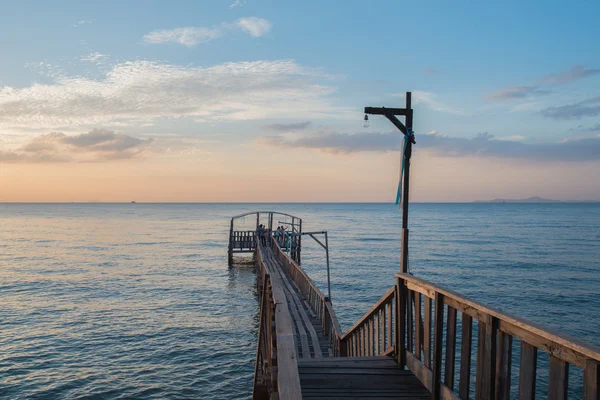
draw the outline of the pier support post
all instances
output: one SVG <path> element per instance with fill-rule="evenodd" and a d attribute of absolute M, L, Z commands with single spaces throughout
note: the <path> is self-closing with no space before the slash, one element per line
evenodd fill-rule
<path fill-rule="evenodd" d="M 408 215 L 409 193 L 410 162 L 412 151 L 412 145 L 416 143 L 413 134 L 413 113 L 411 99 L 411 92 L 406 92 L 406 108 L 365 107 L 364 113 L 368 114 L 383 115 L 405 135 L 406 145 L 405 152 L 403 156 L 404 164 L 402 180 L 403 184 L 402 191 L 402 232 L 401 273 L 408 273 Z M 405 116 L 405 124 L 399 121 L 396 115 Z M 364 119 L 367 120 L 367 115 Z"/>
<path fill-rule="evenodd" d="M 233 262 L 233 232 L 234 222 L 233 218 L 231 219 L 229 237 L 228 256 L 228 264 L 231 266 Z"/>

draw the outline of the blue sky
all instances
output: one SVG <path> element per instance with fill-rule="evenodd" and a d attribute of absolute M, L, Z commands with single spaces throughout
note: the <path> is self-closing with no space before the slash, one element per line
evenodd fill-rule
<path fill-rule="evenodd" d="M 426 136 L 424 151 L 435 157 L 456 158 L 474 157 L 523 163 L 540 168 L 540 163 L 563 162 L 576 169 L 578 149 L 583 149 L 582 162 L 600 162 L 600 29 L 597 24 L 599 2 L 471 2 L 467 3 L 386 1 L 290 2 L 227 0 L 222 1 L 166 2 L 4 2 L 0 19 L 0 166 L 5 177 L 15 178 L 23 164 L 61 164 L 78 161 L 90 164 L 121 162 L 120 167 L 168 158 L 173 166 L 195 151 L 213 156 L 212 176 L 231 173 L 215 166 L 236 155 L 254 151 L 267 158 L 274 152 L 294 152 L 297 158 L 319 158 L 321 165 L 334 170 L 351 162 L 355 168 L 397 148 L 388 121 L 372 117 L 369 129 L 362 128 L 362 108 L 367 105 L 403 106 L 403 92 L 413 90 L 415 101 L 415 132 Z M 574 197 L 595 196 L 600 193 L 584 191 Z M 202 166 L 194 167 L 194 175 L 206 173 Z M 551 156 L 541 157 L 547 146 L 552 146 Z M 587 179 L 586 186 L 599 182 Z M 582 140 L 579 144 L 560 144 Z"/>

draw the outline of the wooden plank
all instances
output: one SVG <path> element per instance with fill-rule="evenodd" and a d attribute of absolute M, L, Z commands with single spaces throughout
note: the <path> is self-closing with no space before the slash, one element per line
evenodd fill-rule
<path fill-rule="evenodd" d="M 407 322 L 407 350 L 413 352 L 413 345 L 414 341 L 413 340 L 414 333 L 413 324 L 413 307 L 414 299 L 413 292 L 406 289 L 406 296 L 407 304 L 406 302 Z"/>
<path fill-rule="evenodd" d="M 307 357 L 310 358 L 311 356 L 308 339 L 309 334 L 313 345 L 313 349 L 315 357 L 322 357 L 322 354 L 317 333 L 310 319 L 306 313 L 298 296 L 285 273 L 279 267 L 279 263 L 273 259 L 270 261 L 274 264 L 278 266 L 274 268 L 280 278 L 284 287 L 289 295 L 289 299 L 288 304 L 293 316 L 295 317 L 297 326 L 299 331 L 303 357 Z"/>
<path fill-rule="evenodd" d="M 358 321 L 349 329 L 342 335 L 342 341 L 347 336 L 364 324 L 364 323 L 374 312 L 380 308 L 380 306 L 386 302 L 388 302 L 393 295 L 395 290 L 395 286 L 392 286 Z"/>
<path fill-rule="evenodd" d="M 374 336 L 375 346 L 374 355 L 379 355 L 380 353 L 380 330 L 381 332 L 380 325 L 380 315 L 379 310 L 375 313 L 374 320 Z"/>
<path fill-rule="evenodd" d="M 535 398 L 536 382 L 537 358 L 537 348 L 524 341 L 521 341 L 521 354 L 520 365 L 519 388 L 519 400 L 532 400 Z"/>
<path fill-rule="evenodd" d="M 436 293 L 435 302 L 435 316 L 433 338 L 434 347 L 433 356 L 433 363 L 432 368 L 433 372 L 432 389 L 432 399 L 437 400 L 441 399 L 442 369 L 442 359 L 443 337 L 444 298 L 443 300 L 443 295 Z"/>
<path fill-rule="evenodd" d="M 407 288 L 412 291 L 415 292 L 419 293 L 427 297 L 431 298 L 435 297 L 435 290 L 426 287 L 422 285 L 417 284 L 411 281 L 407 281 L 406 284 Z"/>
<path fill-rule="evenodd" d="M 281 294 L 278 289 L 274 288 L 273 293 L 274 297 L 279 305 L 275 310 L 275 323 L 277 339 L 277 374 L 278 394 L 282 399 L 301 400 L 302 396 L 299 376 L 292 323 L 288 308 L 285 303 L 285 298 L 281 300 Z"/>
<path fill-rule="evenodd" d="M 415 314 L 414 318 L 415 330 L 415 349 L 414 353 L 419 361 L 421 358 L 421 343 L 422 333 L 421 329 L 422 325 L 421 312 L 421 294 L 417 292 L 414 292 L 414 298 Z"/>
<path fill-rule="evenodd" d="M 420 286 L 423 290 L 438 291 L 444 295 L 447 304 L 479 320 L 485 320 L 488 314 L 498 319 L 498 325 L 499 329 L 527 342 L 564 360 L 571 364 L 584 368 L 586 360 L 591 359 L 600 361 L 600 348 L 592 345 L 570 336 L 554 331 L 532 322 L 510 314 L 491 308 L 450 290 L 426 281 L 409 274 L 397 273 L 398 277 L 406 280 L 408 284 Z"/>
<path fill-rule="evenodd" d="M 423 356 L 424 364 L 429 368 L 431 368 L 431 337 L 432 315 L 432 308 L 431 299 L 425 295 L 424 302 L 424 318 L 423 341 Z"/>
<path fill-rule="evenodd" d="M 387 306 L 387 335 L 388 341 L 386 345 L 387 347 L 396 346 L 395 342 L 393 338 L 393 332 L 394 326 L 393 322 L 395 309 L 393 304 L 391 301 Z M 404 332 L 406 328 L 405 319 L 405 314 L 399 321 L 404 323 L 400 328 L 400 332 Z M 402 347 L 404 349 L 405 342 Z M 397 291 L 395 295 L 397 297 Z M 396 315 L 396 320 L 398 321 L 397 317 Z M 397 308 L 397 302 L 396 305 Z"/>
<path fill-rule="evenodd" d="M 421 361 L 416 358 L 412 352 L 405 351 L 405 355 L 407 362 L 407 366 L 410 371 L 419 379 L 425 388 L 431 392 L 432 388 L 432 371 L 427 368 Z M 440 398 L 444 400 L 464 400 L 463 398 L 458 396 L 452 391 L 445 386 L 446 385 L 440 384 Z"/>
<path fill-rule="evenodd" d="M 485 350 L 485 323 L 481 321 L 478 321 L 478 334 L 477 343 L 476 364 L 475 399 L 478 400 L 482 399 L 483 387 L 484 364 Z"/>
<path fill-rule="evenodd" d="M 495 400 L 510 400 L 511 375 L 512 355 L 512 336 L 499 330 L 498 335 L 498 344 L 496 360 L 496 369 Z"/>
<path fill-rule="evenodd" d="M 460 398 L 464 400 L 469 399 L 471 370 L 472 340 L 472 319 L 470 316 L 463 313 L 462 318 L 461 352 L 460 369 L 459 392 Z"/>
<path fill-rule="evenodd" d="M 548 392 L 548 400 L 566 400 L 568 397 L 568 378 L 569 364 L 564 361 L 550 355 L 549 385 Z"/>
<path fill-rule="evenodd" d="M 396 314 L 395 337 L 393 344 L 396 351 L 396 356 L 399 367 L 404 368 L 406 364 L 405 354 L 406 342 L 406 331 L 407 327 L 406 320 L 406 302 L 407 290 L 402 279 L 397 278 L 396 293 L 396 305 L 395 310 Z M 388 336 L 390 341 L 392 341 L 392 335 L 391 328 L 392 322 L 391 318 L 392 314 L 392 303 L 389 304 L 388 323 Z M 388 343 L 388 347 L 392 345 L 392 343 Z"/>
<path fill-rule="evenodd" d="M 495 394 L 496 363 L 497 347 L 497 332 L 498 322 L 496 318 L 492 316 L 489 316 L 486 325 L 485 348 L 484 361 L 484 385 L 483 389 L 485 394 L 483 398 L 494 400 Z"/>
<path fill-rule="evenodd" d="M 446 353 L 445 364 L 444 383 L 450 390 L 454 390 L 455 357 L 456 341 L 456 320 L 457 310 L 449 306 L 448 305 L 446 334 Z"/>
<path fill-rule="evenodd" d="M 600 400 L 600 362 L 593 360 L 587 360 L 584 370 L 583 400 Z"/>

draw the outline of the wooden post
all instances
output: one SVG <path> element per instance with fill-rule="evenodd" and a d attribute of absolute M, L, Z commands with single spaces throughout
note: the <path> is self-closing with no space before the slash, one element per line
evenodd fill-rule
<path fill-rule="evenodd" d="M 521 349 L 519 385 L 519 400 L 532 400 L 535 398 L 536 384 L 537 356 L 537 348 L 522 340 L 521 341 Z"/>
<path fill-rule="evenodd" d="M 600 384 L 600 362 L 593 360 L 587 360 L 585 366 L 584 375 L 583 400 L 600 400 L 600 392 L 599 388 Z"/>
<path fill-rule="evenodd" d="M 457 313 L 456 309 L 448 306 L 447 320 L 446 339 L 445 377 L 444 383 L 450 390 L 454 390 L 454 380 L 456 340 L 456 321 Z"/>
<path fill-rule="evenodd" d="M 434 302 L 435 303 L 434 310 L 434 329 L 433 340 L 434 344 L 433 348 L 432 375 L 432 399 L 437 400 L 441 398 L 442 363 L 443 331 L 444 303 L 444 296 L 438 292 L 436 292 Z"/>
<path fill-rule="evenodd" d="M 230 224 L 229 240 L 228 255 L 228 259 L 229 265 L 231 265 L 233 261 L 233 233 L 234 221 L 232 217 Z"/>
<path fill-rule="evenodd" d="M 569 365 L 567 362 L 555 357 L 551 355 L 550 358 L 549 384 L 548 393 L 548 400 L 567 400 L 568 396 L 568 377 Z"/>
<path fill-rule="evenodd" d="M 302 219 L 299 219 L 299 233 L 297 247 L 297 262 L 300 266 L 301 262 L 301 251 L 302 231 Z"/>
<path fill-rule="evenodd" d="M 327 231 L 324 232 L 325 238 L 325 247 L 326 253 L 327 273 L 328 294 L 329 299 L 331 299 L 331 294 L 330 273 L 330 265 L 329 256 L 328 239 L 328 235 Z M 300 254 L 298 249 L 298 260 Z M 300 234 L 299 239 L 301 236 Z"/>
<path fill-rule="evenodd" d="M 408 226 L 409 187 L 410 169 L 410 161 L 412 150 L 412 143 L 406 136 L 405 140 L 408 140 L 404 157 L 404 166 L 402 207 L 402 235 L 401 268 L 401 272 L 406 273 L 408 272 L 408 257 L 409 253 L 408 246 L 409 233 Z M 406 123 L 407 135 L 412 132 L 413 118 L 411 104 L 411 92 L 406 92 L 406 110 L 407 108 Z"/>
<path fill-rule="evenodd" d="M 406 145 L 406 151 L 404 155 L 404 170 L 402 178 L 403 183 L 402 192 L 402 227 L 401 260 L 401 273 L 408 273 L 408 215 L 409 193 L 410 161 L 414 139 L 412 130 L 413 128 L 413 113 L 411 99 L 411 92 L 406 92 L 406 105 L 404 109 L 379 107 L 365 107 L 365 114 L 370 114 L 383 115 L 405 135 Z M 396 116 L 398 115 L 405 116 L 405 126 Z"/>
<path fill-rule="evenodd" d="M 402 369 L 404 369 L 406 362 L 406 355 L 405 351 L 406 345 L 406 334 L 407 330 L 406 317 L 406 310 L 408 297 L 406 288 L 403 281 L 399 278 L 397 278 L 396 285 L 396 305 L 395 310 L 396 314 L 395 333 L 395 343 L 394 343 L 397 362 Z M 388 320 L 388 325 L 392 322 L 390 317 Z M 390 302 L 390 315 L 392 310 L 392 306 Z M 391 327 L 387 328 L 391 330 Z"/>
<path fill-rule="evenodd" d="M 459 394 L 461 399 L 468 399 L 470 390 L 471 364 L 471 359 L 472 351 L 471 347 L 472 343 L 472 317 L 469 316 L 463 313 L 462 318 L 461 352 L 460 369 Z"/>

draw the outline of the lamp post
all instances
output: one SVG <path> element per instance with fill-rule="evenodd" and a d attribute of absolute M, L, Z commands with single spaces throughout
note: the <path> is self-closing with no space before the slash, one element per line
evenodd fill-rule
<path fill-rule="evenodd" d="M 411 92 L 406 92 L 406 108 L 365 107 L 365 121 L 368 121 L 368 115 L 383 115 L 406 136 L 406 145 L 403 149 L 403 173 L 402 180 L 403 184 L 402 191 L 402 229 L 401 272 L 405 273 L 408 272 L 408 238 L 409 234 L 408 225 L 409 184 L 410 168 L 410 161 L 412 150 L 412 145 L 416 143 L 414 137 L 412 128 L 413 126 L 413 111 L 411 105 Z M 405 116 L 405 125 L 396 117 L 399 116 Z"/>

